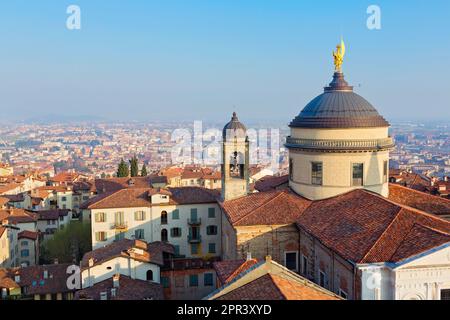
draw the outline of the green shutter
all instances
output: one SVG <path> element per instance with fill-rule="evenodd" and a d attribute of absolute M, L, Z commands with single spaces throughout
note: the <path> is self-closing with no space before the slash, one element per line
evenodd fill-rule
<path fill-rule="evenodd" d="M 211 218 L 215 218 L 215 208 L 209 208 L 208 211 L 208 217 Z"/>

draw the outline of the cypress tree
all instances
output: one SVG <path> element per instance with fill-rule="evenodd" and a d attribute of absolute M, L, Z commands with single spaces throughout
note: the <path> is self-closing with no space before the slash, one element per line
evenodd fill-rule
<path fill-rule="evenodd" d="M 118 166 L 117 177 L 128 177 L 129 175 L 129 169 L 127 163 L 122 159 Z"/>
<path fill-rule="evenodd" d="M 139 176 L 138 161 L 137 156 L 136 158 L 136 154 L 130 161 L 129 159 L 130 167 L 130 171 L 131 177 L 135 177 Z"/>
<path fill-rule="evenodd" d="M 141 171 L 141 175 L 142 177 L 146 177 L 148 174 L 147 169 L 145 164 L 143 164 Z"/>

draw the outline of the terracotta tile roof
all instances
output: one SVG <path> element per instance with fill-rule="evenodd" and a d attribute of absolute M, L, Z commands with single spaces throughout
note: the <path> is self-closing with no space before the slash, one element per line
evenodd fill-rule
<path fill-rule="evenodd" d="M 246 260 L 242 259 L 240 260 L 229 260 L 214 262 L 213 266 L 220 281 L 222 286 L 223 285 L 230 282 L 235 279 L 238 275 L 247 270 L 259 262 L 255 259 Z"/>
<path fill-rule="evenodd" d="M 5 206 L 9 201 L 10 200 L 6 197 L 0 197 L 0 207 Z"/>
<path fill-rule="evenodd" d="M 40 233 L 31 231 L 25 230 L 18 234 L 18 238 L 21 239 L 27 239 L 34 240 L 34 241 L 38 239 L 39 234 Z"/>
<path fill-rule="evenodd" d="M 8 209 L 6 210 L 0 210 L 0 221 L 6 219 L 7 219 L 9 223 L 15 224 L 20 223 L 29 223 L 36 222 L 37 220 L 36 215 L 32 212 L 27 211 L 22 209 Z"/>
<path fill-rule="evenodd" d="M 2 288 L 11 289 L 16 289 L 21 287 L 14 281 L 14 276 L 9 269 L 0 269 L 0 289 Z"/>
<path fill-rule="evenodd" d="M 215 300 L 343 300 L 335 294 L 289 270 L 285 267 L 271 260 L 268 256 L 265 262 L 258 263 L 237 274 L 235 278 L 218 289 L 209 295 L 206 299 Z"/>
<path fill-rule="evenodd" d="M 233 200 L 227 201 L 221 204 L 231 224 L 235 226 L 262 225 L 280 225 L 294 223 L 299 216 L 312 202 L 287 190 L 282 191 L 271 191 L 254 193 L 244 197 Z"/>
<path fill-rule="evenodd" d="M 60 218 L 58 217 L 63 217 L 68 215 L 70 210 L 66 209 L 56 209 L 54 210 L 45 210 L 37 211 L 36 214 L 38 218 L 38 220 L 57 220 Z"/>
<path fill-rule="evenodd" d="M 79 177 L 79 174 L 75 173 L 66 172 L 62 172 L 49 179 L 51 180 L 49 181 L 60 183 L 72 183 L 76 181 Z"/>
<path fill-rule="evenodd" d="M 1 238 L 3 234 L 7 229 L 4 227 L 0 226 L 0 236 Z M 1 223 L 1 218 L 0 221 Z"/>
<path fill-rule="evenodd" d="M 21 186 L 21 184 L 17 183 L 10 183 L 6 185 L 0 185 L 0 194 L 5 194 L 12 190 L 13 190 Z"/>
<path fill-rule="evenodd" d="M 394 184 L 389 184 L 389 199 L 397 203 L 411 207 L 430 213 L 438 215 L 450 215 L 450 200 L 437 196 L 422 192 L 398 185 Z"/>
<path fill-rule="evenodd" d="M 149 243 L 139 240 L 122 239 L 122 240 L 110 244 L 106 246 L 92 251 L 85 254 L 81 262 L 82 269 L 86 269 L 89 265 L 89 260 L 93 258 L 94 265 L 100 264 L 104 262 L 120 256 L 125 257 L 129 257 L 139 261 L 152 263 L 160 265 L 164 265 L 163 258 L 163 251 L 166 253 L 167 247 L 158 242 L 154 243 Z M 143 250 L 143 254 L 133 249 L 139 249 Z"/>
<path fill-rule="evenodd" d="M 423 252 L 434 247 L 450 242 L 450 223 L 433 215 L 411 208 L 400 205 L 386 199 L 379 195 L 366 190 L 356 190 L 333 198 L 313 202 L 300 216 L 297 220 L 297 225 L 312 235 L 327 247 L 334 251 L 344 258 L 356 263 L 397 262 L 409 257 Z M 421 239 L 425 232 L 436 236 L 419 245 L 412 241 L 412 236 Z"/>
<path fill-rule="evenodd" d="M 52 265 L 43 265 L 14 269 L 14 274 L 20 274 L 20 281 L 19 285 L 22 287 L 27 287 L 27 293 L 32 295 L 35 294 L 53 294 L 73 291 L 68 289 L 66 284 L 68 276 L 67 269 L 70 264 L 54 264 Z M 44 271 L 48 271 L 48 278 L 44 280 Z"/>
<path fill-rule="evenodd" d="M 75 296 L 75 300 L 81 300 L 85 299 L 94 300 L 100 300 L 100 296 L 102 292 L 106 292 L 108 300 L 159 300 L 163 300 L 164 298 L 162 285 L 157 283 L 147 281 L 132 279 L 124 275 L 120 275 L 119 286 L 116 290 L 116 297 L 111 297 L 111 289 L 114 287 L 113 282 L 113 277 L 98 283 L 91 287 L 76 292 Z"/>
<path fill-rule="evenodd" d="M 150 207 L 152 204 L 150 200 L 150 195 L 159 194 L 169 195 L 170 197 L 169 204 L 173 205 L 180 204 L 214 203 L 215 203 L 220 196 L 219 191 L 198 187 L 180 187 L 178 188 L 158 189 L 148 188 L 128 188 L 100 195 L 91 199 L 82 206 L 82 208 L 96 209 L 115 208 L 146 207 Z"/>
<path fill-rule="evenodd" d="M 289 176 L 287 175 L 276 177 L 278 176 L 266 176 L 262 178 L 255 182 L 255 189 L 261 192 L 278 189 L 284 185 L 288 188 Z"/>

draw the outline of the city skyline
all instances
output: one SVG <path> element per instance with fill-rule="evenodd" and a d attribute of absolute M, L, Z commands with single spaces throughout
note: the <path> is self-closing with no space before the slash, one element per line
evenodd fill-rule
<path fill-rule="evenodd" d="M 330 81 L 333 70 L 331 52 L 342 35 L 346 41 L 348 53 L 342 68 L 349 83 L 355 86 L 355 91 L 365 97 L 390 121 L 407 120 L 450 120 L 446 77 L 450 70 L 450 44 L 441 40 L 446 37 L 445 15 L 450 5 L 444 1 L 433 1 L 433 5 L 416 2 L 410 7 L 403 4 L 380 1 L 376 3 L 381 9 L 382 30 L 369 30 L 366 25 L 368 1 L 349 1 L 344 4 L 322 1 L 320 5 L 288 1 L 281 3 L 251 1 L 240 5 L 238 11 L 233 5 L 221 1 L 213 2 L 202 1 L 188 4 L 176 1 L 170 3 L 134 1 L 124 7 L 117 1 L 111 1 L 106 5 L 84 1 L 75 2 L 81 9 L 81 30 L 68 30 L 65 25 L 67 17 L 66 8 L 72 3 L 68 1 L 55 5 L 49 1 L 30 3 L 20 1 L 2 5 L 0 34 L 6 49 L 0 53 L 3 65 L 0 81 L 0 107 L 4 112 L 3 121 L 19 121 L 50 118 L 69 119 L 80 117 L 110 121 L 165 121 L 196 120 L 217 121 L 228 118 L 231 111 L 237 111 L 243 120 L 288 122 Z"/>

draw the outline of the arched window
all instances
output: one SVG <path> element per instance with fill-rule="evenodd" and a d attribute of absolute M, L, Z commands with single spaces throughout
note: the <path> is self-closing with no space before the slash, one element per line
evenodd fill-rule
<path fill-rule="evenodd" d="M 149 281 L 153 281 L 153 272 L 152 270 L 148 270 L 146 274 L 146 280 Z"/>
<path fill-rule="evenodd" d="M 168 241 L 168 233 L 167 229 L 162 229 L 161 232 L 161 241 L 166 242 Z"/>
<path fill-rule="evenodd" d="M 161 224 L 164 225 L 168 223 L 167 213 L 166 211 L 162 211 L 161 214 Z"/>

